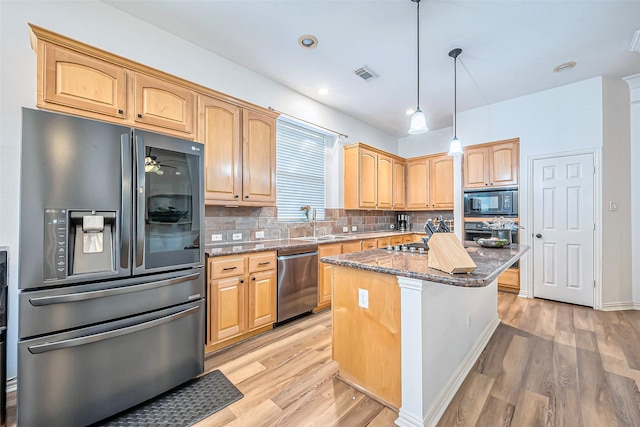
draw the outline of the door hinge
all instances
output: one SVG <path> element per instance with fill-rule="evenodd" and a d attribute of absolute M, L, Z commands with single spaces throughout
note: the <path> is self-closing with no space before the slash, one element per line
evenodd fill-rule
<path fill-rule="evenodd" d="M 597 224 L 593 223 L 593 231 L 596 231 L 596 225 Z"/>
<path fill-rule="evenodd" d="M 594 289 L 596 286 L 596 282 L 594 279 L 593 284 Z"/>

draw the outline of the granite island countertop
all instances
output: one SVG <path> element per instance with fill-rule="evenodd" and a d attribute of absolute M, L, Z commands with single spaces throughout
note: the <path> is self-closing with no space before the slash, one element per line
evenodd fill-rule
<path fill-rule="evenodd" d="M 427 267 L 428 251 L 423 254 L 379 249 L 325 257 L 319 261 L 334 265 L 399 276 L 463 287 L 482 287 L 491 283 L 505 270 L 523 256 L 525 252 L 529 250 L 529 246 L 525 245 L 512 244 L 508 247 L 494 249 L 481 247 L 472 242 L 464 242 L 467 251 L 477 267 L 472 273 L 451 274 Z"/>
<path fill-rule="evenodd" d="M 205 255 L 210 257 L 239 254 L 259 252 L 272 250 L 287 249 L 312 245 L 331 244 L 361 240 L 416 234 L 423 234 L 425 233 L 408 231 L 404 232 L 396 231 L 381 231 L 375 232 L 348 234 L 341 234 L 335 239 L 315 241 L 311 241 L 300 238 L 279 239 L 269 240 L 229 242 L 221 244 L 209 244 L 205 245 Z"/>

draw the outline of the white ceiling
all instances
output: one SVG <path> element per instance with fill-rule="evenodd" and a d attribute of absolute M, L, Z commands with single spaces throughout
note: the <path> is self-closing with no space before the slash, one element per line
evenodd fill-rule
<path fill-rule="evenodd" d="M 191 1 L 185 0 L 138 1 L 104 0 L 108 4 L 269 78 L 397 137 L 407 136 L 409 120 L 405 110 L 416 107 L 416 3 L 409 0 L 236 0 Z M 570 1 L 513 0 L 503 1 L 474 1 L 422 0 L 420 7 L 421 105 L 431 130 L 451 126 L 453 107 L 453 61 L 447 54 L 453 47 L 464 49 L 458 60 L 458 112 L 601 75 L 619 77 L 640 73 L 640 54 L 628 51 L 635 30 L 640 30 L 640 0 Z M 304 50 L 296 42 L 302 34 L 313 34 L 320 40 L 316 49 Z M 364 65 L 380 77 L 366 83 L 355 75 L 354 71 Z M 554 73 L 552 68 L 566 61 L 575 61 L 578 65 L 570 71 Z M 331 87 L 331 93 L 322 97 L 316 92 L 321 85 Z"/>

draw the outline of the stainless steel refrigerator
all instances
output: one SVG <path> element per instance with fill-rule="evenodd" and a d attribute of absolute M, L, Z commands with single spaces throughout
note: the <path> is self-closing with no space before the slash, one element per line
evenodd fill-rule
<path fill-rule="evenodd" d="M 204 259 L 203 144 L 96 121 L 31 109 L 23 109 L 21 181 L 17 421 L 23 426 L 82 426 L 98 421 L 170 389 L 200 374 L 204 367 Z"/>

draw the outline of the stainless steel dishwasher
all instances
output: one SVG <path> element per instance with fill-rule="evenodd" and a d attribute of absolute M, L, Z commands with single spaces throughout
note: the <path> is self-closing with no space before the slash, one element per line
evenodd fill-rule
<path fill-rule="evenodd" d="M 317 244 L 300 247 L 278 250 L 277 255 L 278 274 L 277 293 L 277 324 L 312 310 L 317 306 L 318 272 L 318 259 Z"/>

